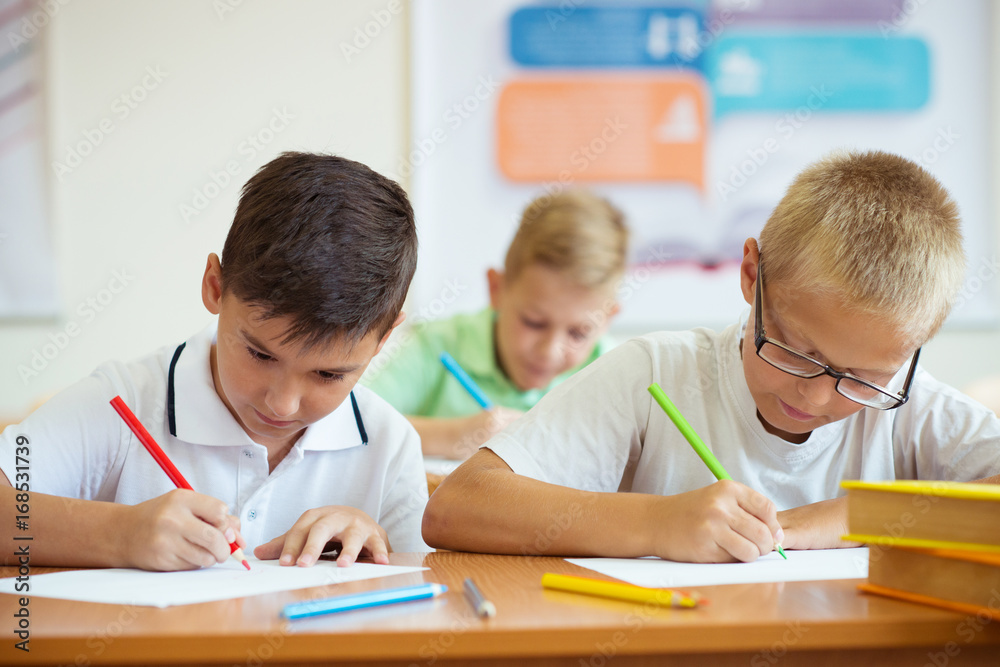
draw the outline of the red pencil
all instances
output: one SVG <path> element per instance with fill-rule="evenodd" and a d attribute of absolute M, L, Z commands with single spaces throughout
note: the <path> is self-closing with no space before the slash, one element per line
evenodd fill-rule
<path fill-rule="evenodd" d="M 130 409 L 118 395 L 109 402 L 118 413 L 136 436 L 171 480 L 177 487 L 189 490 L 193 489 Z M 236 558 L 250 571 L 250 566 L 243 553 L 235 541 L 230 546 L 232 555 Z"/>

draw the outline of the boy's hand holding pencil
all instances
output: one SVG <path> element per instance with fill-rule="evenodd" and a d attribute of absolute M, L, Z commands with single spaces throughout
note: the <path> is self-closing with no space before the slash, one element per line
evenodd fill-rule
<path fill-rule="evenodd" d="M 672 497 L 676 501 L 691 506 L 678 508 L 681 512 L 676 515 L 682 523 L 692 523 L 689 529 L 694 532 L 682 534 L 682 541 L 687 543 L 701 556 L 694 559 L 699 562 L 716 562 L 723 553 L 728 554 L 720 560 L 736 559 L 747 563 L 775 549 L 786 560 L 782 544 L 784 537 L 774 504 L 763 495 L 741 484 L 736 483 L 658 384 L 654 383 L 648 387 L 648 391 L 710 470 L 719 481 L 709 487 Z M 689 534 L 700 533 L 702 542 L 690 542 Z"/>
<path fill-rule="evenodd" d="M 123 531 L 134 544 L 124 544 L 124 552 L 133 554 L 129 561 L 142 569 L 165 570 L 191 569 L 223 562 L 231 555 L 249 571 L 250 567 L 242 551 L 246 544 L 239 532 L 239 520 L 228 515 L 228 508 L 220 500 L 196 493 L 181 473 L 120 396 L 115 396 L 109 403 L 178 490 L 136 505 L 138 522 L 131 531 Z M 223 536 L 229 551 L 224 555 L 219 543 Z"/>
<path fill-rule="evenodd" d="M 239 532 L 239 520 L 228 513 L 228 509 L 223 501 L 186 489 L 176 489 L 162 495 L 131 507 L 130 524 L 117 531 L 122 540 L 120 547 L 125 555 L 125 561 L 141 569 L 161 571 L 187 570 L 207 567 L 224 562 L 230 557 L 232 542 L 242 549 L 247 545 Z"/>
<path fill-rule="evenodd" d="M 774 504 L 761 494 L 742 484 L 729 480 L 722 480 L 708 486 L 688 492 L 660 498 L 656 506 L 662 509 L 652 518 L 655 525 L 669 527 L 654 534 L 653 553 L 671 560 L 686 562 L 710 562 L 753 561 L 773 550 L 775 541 L 783 538 Z"/>

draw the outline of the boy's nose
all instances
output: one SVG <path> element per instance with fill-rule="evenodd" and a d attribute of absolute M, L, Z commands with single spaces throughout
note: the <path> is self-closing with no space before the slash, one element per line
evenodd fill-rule
<path fill-rule="evenodd" d="M 812 406 L 825 406 L 837 392 L 835 387 L 837 379 L 824 375 L 812 378 L 803 378 L 798 380 L 798 391 Z"/>
<path fill-rule="evenodd" d="M 270 386 L 265 397 L 265 402 L 267 406 L 272 412 L 275 418 L 281 419 L 289 417 L 293 415 L 297 412 L 299 405 L 299 396 L 297 391 L 291 386 L 278 384 Z"/>
<path fill-rule="evenodd" d="M 546 361 L 550 365 L 555 365 L 561 360 L 564 350 L 564 345 L 561 339 L 558 335 L 549 335 L 541 340 L 540 350 Z"/>

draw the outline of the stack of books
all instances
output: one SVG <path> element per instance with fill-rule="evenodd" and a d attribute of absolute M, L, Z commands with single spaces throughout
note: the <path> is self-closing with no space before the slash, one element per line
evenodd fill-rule
<path fill-rule="evenodd" d="M 870 482 L 846 481 L 841 484 L 848 492 L 848 523 L 850 532 L 844 539 L 866 543 L 870 546 L 869 579 L 859 587 L 867 592 L 933 605 L 971 614 L 986 614 L 1000 621 L 1000 485 L 967 483 L 914 481 Z"/>

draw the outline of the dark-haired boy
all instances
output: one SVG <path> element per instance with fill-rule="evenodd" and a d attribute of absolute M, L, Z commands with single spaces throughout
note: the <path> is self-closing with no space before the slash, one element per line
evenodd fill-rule
<path fill-rule="evenodd" d="M 418 436 L 405 419 L 374 394 L 354 385 L 403 316 L 400 309 L 415 268 L 417 242 L 412 210 L 401 187 L 361 164 L 334 156 L 286 153 L 264 166 L 245 186 L 221 257 L 209 255 L 202 283 L 202 302 L 219 321 L 192 338 L 131 363 L 108 363 L 50 400 L 19 425 L 9 426 L 0 437 L 0 535 L 13 546 L 19 477 L 15 455 L 27 452 L 30 457 L 32 563 L 74 566 L 122 566 L 161 570 L 190 569 L 225 561 L 234 540 L 262 559 L 280 558 L 282 564 L 312 565 L 331 542 L 341 543 L 338 564 L 351 564 L 362 551 L 384 564 L 389 550 L 423 551 L 419 522 L 427 497 Z M 117 394 L 124 399 L 197 492 L 177 490 L 108 403 Z"/>

